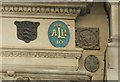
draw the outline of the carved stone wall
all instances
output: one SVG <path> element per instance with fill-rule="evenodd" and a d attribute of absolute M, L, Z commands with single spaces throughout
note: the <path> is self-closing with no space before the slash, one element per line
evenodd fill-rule
<path fill-rule="evenodd" d="M 74 33 L 75 27 L 75 22 L 74 22 L 80 11 L 83 7 L 84 9 L 87 7 L 87 3 L 74 3 L 70 4 L 66 3 L 67 4 L 59 3 L 47 3 L 49 4 L 43 3 L 2 3 L 0 12 L 3 14 L 1 16 L 0 14 L 0 18 L 2 21 L 2 40 L 0 56 L 2 59 L 2 64 L 1 73 L 4 73 L 3 74 L 2 78 L 5 80 L 27 79 L 29 78 L 34 80 L 38 79 L 72 79 L 89 79 L 89 73 L 85 71 L 79 72 L 79 63 L 81 59 L 83 50 L 82 48 L 75 48 L 75 31 Z M 54 22 L 55 21 L 61 21 L 65 23 L 68 27 L 70 31 L 70 40 L 67 46 L 60 48 L 58 47 L 54 47 L 50 42 L 48 36 L 48 30 L 50 26 L 50 24 Z M 48 70 L 49 71 L 44 71 L 44 70 Z M 90 76 L 91 78 L 91 74 L 90 72 Z"/>
<path fill-rule="evenodd" d="M 104 3 L 94 3 L 93 8 L 92 6 L 90 14 L 85 15 L 83 16 L 79 16 L 76 23 L 76 29 L 79 29 L 75 31 L 77 32 L 76 33 L 77 39 L 76 39 L 79 43 L 76 45 L 79 46 L 84 47 L 83 56 L 81 61 L 82 61 L 86 62 L 87 57 L 88 58 L 92 58 L 91 55 L 94 55 L 95 56 L 95 60 L 94 58 L 87 62 L 92 63 L 93 64 L 88 64 L 87 67 L 87 69 L 86 68 L 85 69 L 86 63 L 84 67 L 80 66 L 80 70 L 86 70 L 89 69 L 89 70 L 93 69 L 97 69 L 97 65 L 98 66 L 99 66 L 97 71 L 93 73 L 93 79 L 95 80 L 99 80 L 103 79 L 104 62 L 103 60 L 104 60 L 105 51 L 108 44 L 108 30 L 109 26 L 108 25 L 108 21 L 106 15 L 106 13 L 104 9 Z M 98 65 L 93 62 L 98 62 L 99 60 L 99 64 Z M 91 70 L 94 71 L 96 70 Z M 81 36 L 80 34 L 81 32 Z M 96 68 L 94 68 L 95 66 Z M 82 41 L 79 41 L 80 40 Z M 89 68 L 90 67 L 92 68 Z"/>
<path fill-rule="evenodd" d="M 36 79 L 40 79 L 44 78 L 51 79 L 75 79 L 79 80 L 84 79 L 88 79 L 99 80 L 103 79 L 103 70 L 104 66 L 103 63 L 104 53 L 107 43 L 108 26 L 106 18 L 106 15 L 103 8 L 103 4 L 101 3 L 97 3 L 93 6 L 93 8 L 91 3 L 88 7 L 88 5 L 88 3 L 65 3 L 67 4 L 59 3 L 52 3 L 48 4 L 42 3 L 30 3 L 32 4 L 26 3 L 3 3 L 3 5 L 1 5 L 1 10 L 2 15 L 0 15 L 0 19 L 2 20 L 2 36 L 3 34 L 0 56 L 3 60 L 2 61 L 2 69 L 3 77 L 0 77 L 5 80 L 22 79 L 26 80 L 31 79 L 31 80 Z M 48 29 L 51 23 L 55 22 L 53 21 L 61 21 L 65 23 L 68 27 L 70 31 L 70 40 L 68 44 L 63 48 L 58 48 L 53 46 L 50 42 L 48 36 Z M 34 41 L 28 40 L 31 41 L 27 43 L 22 40 L 18 39 L 17 34 L 17 29 L 15 24 L 13 23 L 16 21 L 25 21 L 40 22 L 40 25 L 38 26 L 37 33 L 37 37 Z M 86 69 L 84 63 L 85 63 L 85 59 L 91 55 L 94 55 L 97 60 L 98 58 L 99 63 L 99 67 L 97 69 L 94 73 L 89 73 Z M 87 29 L 88 36 L 85 31 L 81 36 L 84 44 L 79 44 L 79 46 L 81 46 L 85 45 L 86 50 L 84 50 L 80 48 L 76 48 L 75 43 L 75 27 L 77 28 L 82 27 L 82 33 L 83 29 Z M 89 70 L 90 69 L 91 70 L 90 66 L 94 67 L 94 62 L 95 61 L 89 60 L 93 65 L 87 65 Z M 89 50 L 87 46 L 86 48 L 86 43 L 90 43 Z M 92 33 L 93 33 L 93 37 L 88 37 Z M 83 35 L 84 33 L 87 37 L 82 37 Z M 90 7 L 92 7 L 92 9 L 90 13 L 90 9 L 89 6 Z M 90 28 L 90 27 L 94 27 L 94 30 Z M 45 70 L 49 70 L 47 72 L 43 71 Z M 67 72 L 66 76 L 63 74 Z M 97 37 L 97 40 L 93 39 Z M 87 39 L 91 41 L 89 41 L 85 40 Z M 78 41 L 81 38 L 79 37 Z M 58 71 L 62 71 L 63 72 L 58 72 Z M 98 29 L 99 27 L 99 31 L 98 33 Z M 55 73 L 52 75 L 50 74 Z"/>

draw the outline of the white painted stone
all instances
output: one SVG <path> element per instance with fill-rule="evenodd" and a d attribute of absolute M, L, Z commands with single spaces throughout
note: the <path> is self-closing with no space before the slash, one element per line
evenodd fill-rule
<path fill-rule="evenodd" d="M 118 80 L 118 48 L 119 46 L 118 41 L 119 37 L 118 30 L 118 3 L 111 3 L 111 15 L 110 16 L 111 20 L 110 24 L 111 22 L 111 36 L 112 42 L 110 43 L 108 43 L 107 56 L 108 54 L 108 64 L 107 75 L 107 79 L 110 80 Z"/>
<path fill-rule="evenodd" d="M 7 57 L 3 54 L 5 53 L 1 54 L 2 58 L 2 71 L 9 71 L 13 71 L 19 75 L 19 72 L 26 71 L 31 71 L 29 70 L 33 71 L 29 73 L 34 73 L 35 70 L 48 69 L 48 70 L 52 69 L 57 70 L 55 69 L 62 70 L 77 70 L 78 66 L 79 66 L 78 62 L 79 56 L 80 58 L 83 50 L 83 49 L 80 48 L 76 49 L 75 44 L 75 20 L 74 20 L 77 15 L 78 14 L 73 14 L 67 13 L 69 14 L 61 13 L 63 14 L 55 13 L 45 13 L 44 10 L 45 12 L 45 8 L 42 8 L 42 15 L 41 13 L 37 14 L 33 12 L 34 13 L 29 13 L 25 14 L 25 13 L 21 15 L 22 12 L 19 13 L 19 12 L 11 14 L 10 14 L 11 12 L 2 14 L 0 19 L 2 20 L 2 44 L 0 45 L 2 49 L 3 52 L 6 51 L 11 51 L 11 53 L 10 52 Z M 51 23 L 55 21 L 62 21 L 68 26 L 70 33 L 70 39 L 67 45 L 63 48 L 58 48 L 53 46 L 50 42 L 48 36 L 48 30 Z M 25 43 L 24 41 L 18 39 L 17 34 L 17 28 L 15 24 L 13 23 L 16 21 L 25 21 L 40 22 L 40 24 L 38 27 L 37 31 L 38 33 L 37 38 L 29 43 Z M 50 58 L 48 55 L 50 54 L 52 55 L 56 54 L 56 56 L 59 55 L 65 55 L 65 57 L 67 56 L 66 55 L 72 54 L 73 58 L 64 58 L 64 56 L 60 57 L 54 57 Z M 39 54 L 44 55 L 45 55 L 45 57 L 39 56 L 41 57 L 33 57 L 31 54 L 30 56 L 29 52 L 33 52 L 39 52 Z M 16 51 L 17 49 L 17 52 L 28 52 L 29 53 L 28 54 L 20 53 L 22 54 L 16 54 L 12 53 L 14 51 Z M 43 5 L 47 6 L 59 6 L 55 4 L 52 4 L 54 5 L 49 4 Z M 13 77 L 6 77 L 5 75 L 5 79 L 16 79 Z M 22 7 L 19 7 L 19 11 L 22 11 Z M 64 7 L 65 6 L 64 4 L 60 4 L 60 6 Z M 58 8 L 55 7 L 55 11 L 58 11 Z M 11 11 L 15 8 L 11 7 L 10 8 Z M 69 10 L 66 8 L 64 10 L 66 12 Z M 79 10 L 75 12 L 79 13 L 81 11 Z M 76 59 L 76 54 L 79 54 Z M 69 5 L 72 7 L 74 7 L 74 5 Z M 44 4 L 36 4 L 39 5 L 39 6 Z M 26 10 L 25 7 L 24 10 Z M 30 10 L 30 8 L 27 9 Z M 49 9 L 50 8 L 46 9 L 49 10 Z M 28 74 L 26 73 L 25 73 L 26 75 Z M 23 57 L 26 56 L 28 57 Z M 13 4 L 12 2 L 11 4 Z M 36 6 L 35 4 L 34 6 Z M 78 4 L 77 6 L 79 6 Z M 36 56 L 38 56 L 37 54 Z M 9 73 L 11 72 L 7 72 Z M 16 11 L 16 8 L 15 9 Z M 43 54 L 44 53 L 46 54 Z M 52 53 L 54 54 L 51 54 Z"/>

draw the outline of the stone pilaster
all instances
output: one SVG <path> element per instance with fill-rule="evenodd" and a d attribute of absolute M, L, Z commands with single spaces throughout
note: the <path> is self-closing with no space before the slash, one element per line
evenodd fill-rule
<path fill-rule="evenodd" d="M 118 42 L 119 37 L 118 30 L 118 16 L 119 18 L 118 13 L 118 3 L 116 2 L 117 3 L 111 2 L 111 6 L 110 17 L 111 22 L 110 20 L 111 29 L 110 27 L 111 31 L 111 40 L 113 40 L 109 43 L 108 44 L 107 54 L 108 56 L 108 63 L 107 76 L 108 80 L 118 80 L 118 45 L 119 47 Z M 110 75 L 113 75 L 114 73 L 114 77 Z"/>

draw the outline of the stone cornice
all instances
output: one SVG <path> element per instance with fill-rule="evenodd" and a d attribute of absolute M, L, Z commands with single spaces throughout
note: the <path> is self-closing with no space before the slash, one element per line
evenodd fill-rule
<path fill-rule="evenodd" d="M 112 5 L 116 5 L 116 6 L 120 5 L 120 2 L 109 2 L 111 6 Z"/>
<path fill-rule="evenodd" d="M 88 7 L 88 3 L 61 3 L 63 2 L 59 3 L 53 3 L 55 2 L 51 3 L 43 3 L 45 2 L 39 3 L 14 3 L 16 2 L 12 3 L 9 3 L 5 2 L 7 3 L 2 3 L 0 12 L 2 12 L 2 16 L 7 16 L 11 15 L 9 16 L 13 15 L 16 16 L 20 15 L 18 16 L 23 15 L 31 15 L 39 17 L 41 16 L 43 17 L 44 15 L 44 18 L 53 18 L 54 15 L 54 18 L 62 18 L 71 19 L 75 19 L 78 14 L 79 14 L 81 10 L 86 9 Z M 60 16 L 62 17 L 59 17 Z"/>
<path fill-rule="evenodd" d="M 83 2 L 2 2 L 2 5 L 7 5 L 11 6 L 9 5 L 13 6 L 11 5 L 18 6 L 16 5 L 23 6 L 36 6 L 36 7 L 40 6 L 44 7 L 42 6 L 47 7 L 75 7 L 76 8 L 77 7 L 82 8 L 83 7 L 87 7 L 87 4 L 89 3 Z"/>
<path fill-rule="evenodd" d="M 12 78 L 12 80 L 19 80 L 23 81 L 28 79 L 31 80 L 47 80 L 45 79 L 50 80 L 90 80 L 92 78 L 92 74 L 90 72 L 84 71 L 80 71 L 66 70 L 49 70 L 51 69 L 47 70 L 49 69 L 45 70 L 47 69 L 42 70 L 36 69 L 32 70 L 34 69 L 29 69 L 25 71 L 23 70 L 18 72 L 16 71 L 10 71 L 4 72 L 2 73 L 2 77 L 0 77 L 4 79 L 2 80 L 6 80 L 8 77 L 10 81 L 11 79 L 9 78 Z"/>
<path fill-rule="evenodd" d="M 2 49 L 0 53 L 0 56 L 5 57 L 36 57 L 40 58 L 38 57 L 45 58 L 78 58 L 82 56 L 82 51 L 84 50 L 80 49 L 73 50 L 59 49 Z"/>

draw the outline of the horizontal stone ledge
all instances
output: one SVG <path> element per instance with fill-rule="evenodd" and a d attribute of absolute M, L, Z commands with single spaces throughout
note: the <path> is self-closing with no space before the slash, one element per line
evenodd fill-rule
<path fill-rule="evenodd" d="M 23 73 L 36 74 L 53 74 L 66 75 L 86 75 L 91 77 L 92 75 L 92 73 L 86 71 L 82 71 L 78 70 L 79 71 L 71 70 L 59 70 L 55 69 L 57 70 L 53 69 L 55 70 L 49 69 L 29 69 L 25 70 L 13 71 L 16 73 Z M 4 70 L 3 68 L 3 72 L 4 74 Z M 9 70 L 8 69 L 8 71 L 9 71 Z M 7 72 L 7 71 L 6 70 L 6 72 Z"/>
<path fill-rule="evenodd" d="M 17 5 L 24 6 L 22 5 L 27 6 L 42 6 L 47 7 L 45 6 L 52 7 L 52 6 L 55 7 L 75 7 L 73 8 L 77 7 L 81 7 L 79 8 L 86 7 L 88 3 L 86 2 L 71 2 L 73 3 L 69 2 L 25 2 L 27 3 L 21 2 L 4 2 L 3 0 L 2 5 L 6 5 L 11 6 L 9 5 L 14 6 L 14 5 L 17 6 Z"/>
<path fill-rule="evenodd" d="M 1 6 L 0 4 L 1 8 L 0 11 L 2 14 L 3 15 L 7 16 L 11 14 L 14 15 L 22 16 L 26 15 L 30 15 L 34 16 L 38 15 L 39 16 L 43 16 L 43 17 L 45 16 L 47 18 L 46 16 L 48 16 L 48 18 L 53 18 L 53 16 L 56 18 L 61 18 L 65 19 L 63 18 L 71 19 L 71 16 L 73 16 L 72 20 L 73 19 L 77 19 L 76 18 L 79 14 L 83 14 L 81 15 L 88 13 L 88 11 L 90 11 L 92 5 L 90 2 L 90 4 L 85 2 L 81 3 L 80 2 L 76 3 L 68 3 L 70 2 L 66 3 L 60 2 L 61 3 L 53 2 L 49 3 L 45 2 L 41 2 L 37 3 L 33 2 L 34 3 L 28 2 L 30 3 L 21 3 L 23 2 L 19 3 L 21 2 L 17 3 L 3 2 Z M 59 17 L 60 16 L 62 17 Z M 67 16 L 69 17 L 66 17 Z"/>
<path fill-rule="evenodd" d="M 15 76 L 18 78 L 21 77 L 25 77 L 23 76 L 30 78 L 32 80 L 38 79 L 36 80 L 40 79 L 43 80 L 41 79 L 45 80 L 43 79 L 50 79 L 48 80 L 52 79 L 51 80 L 55 79 L 59 79 L 60 81 L 60 79 L 75 80 L 80 79 L 78 80 L 83 79 L 89 80 L 88 79 L 90 80 L 92 77 L 92 73 L 86 71 L 82 71 L 78 70 L 80 71 L 76 71 L 68 70 L 70 71 L 66 70 L 51 70 L 49 69 L 45 70 L 47 69 L 41 70 L 35 70 L 37 69 L 33 70 L 21 71 L 11 71 L 9 70 L 5 72 L 3 70 L 2 74 L 3 72 L 3 77 L 4 79 L 4 75 L 8 75 Z"/>
<path fill-rule="evenodd" d="M 15 12 L 20 13 L 21 13 L 25 14 L 23 13 L 28 14 L 26 13 L 33 15 L 32 13 L 37 14 L 42 13 L 46 13 L 48 15 L 51 13 L 57 14 L 61 14 L 68 15 L 66 14 L 70 15 L 68 14 L 74 14 L 72 15 L 80 13 L 80 9 L 81 9 L 87 6 L 86 4 L 82 4 L 74 3 L 76 4 L 72 3 L 74 4 L 68 3 L 70 4 L 60 3 L 2 3 L 1 10 L 0 11 L 4 13 L 5 12 L 9 14 L 10 13 L 14 13 L 12 12 L 17 13 Z M 52 16 L 54 16 L 53 14 Z"/>
<path fill-rule="evenodd" d="M 52 13 L 48 15 L 45 13 L 36 13 L 36 16 L 34 13 L 30 13 L 26 14 L 25 12 L 21 14 L 22 13 L 16 13 L 18 12 L 10 13 L 8 12 L 6 13 L 7 12 L 3 13 L 0 15 L 0 18 L 23 18 L 30 19 L 28 18 L 33 19 L 58 19 L 71 20 L 75 20 L 77 15 L 76 14 L 72 15 L 70 14 L 66 15 L 62 14 L 56 14 Z M 54 16 L 51 15 L 55 14 L 54 15 Z"/>
<path fill-rule="evenodd" d="M 12 48 L 1 48 L 0 56 L 3 57 L 35 57 L 40 58 L 38 57 L 43 58 L 74 58 L 79 59 L 82 55 L 83 49 L 80 48 L 76 49 L 78 48 L 73 49 L 69 50 L 71 49 L 58 48 L 52 49 L 26 49 L 22 48 L 24 49 L 20 48 L 22 49 Z"/>

